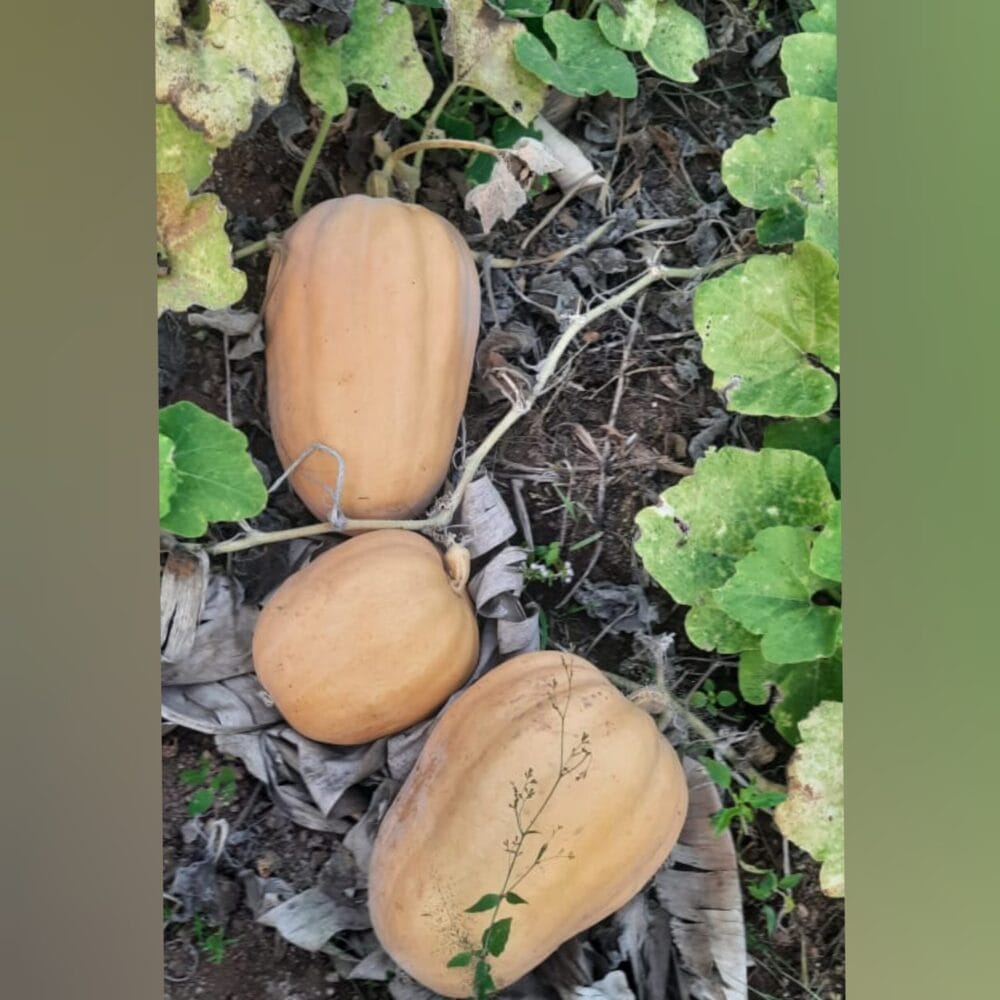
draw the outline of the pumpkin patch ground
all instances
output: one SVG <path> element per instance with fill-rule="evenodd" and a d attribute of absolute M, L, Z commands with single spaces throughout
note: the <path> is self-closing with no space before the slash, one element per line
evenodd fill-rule
<path fill-rule="evenodd" d="M 736 771 L 785 788 L 803 714 L 789 721 L 774 709 L 766 678 L 751 701 L 746 660 L 693 643 L 688 601 L 676 600 L 636 551 L 636 516 L 693 475 L 703 457 L 735 448 L 758 453 L 771 441 L 767 411 L 729 406 L 740 385 L 720 386 L 695 324 L 692 299 L 698 280 L 657 281 L 594 320 L 565 350 L 544 392 L 490 451 L 480 468 L 509 514 L 509 533 L 472 562 L 474 575 L 504 546 L 523 549 L 513 591 L 509 565 L 492 564 L 503 585 L 474 580 L 472 603 L 510 650 L 534 637 L 547 649 L 574 653 L 616 677 L 625 694 L 666 688 L 675 704 L 651 709 L 674 744 L 705 765 L 735 860 L 730 878 L 745 922 L 745 987 L 719 996 L 838 1000 L 844 996 L 844 900 L 821 891 L 820 863 L 781 834 L 769 799 L 747 806 Z M 413 764 L 404 741 L 373 752 L 366 743 L 336 761 L 284 732 L 276 712 L 220 732 L 191 689 L 195 660 L 233 692 L 251 673 L 222 670 L 220 659 L 249 663 L 249 635 L 260 603 L 334 541 L 328 533 L 210 555 L 212 579 L 193 650 L 176 659 L 187 673 L 164 676 L 163 797 L 165 996 L 171 1000 L 302 1000 L 434 996 L 400 977 L 370 930 L 363 894 L 375 825 Z M 426 150 L 417 201 L 463 234 L 481 275 L 482 311 L 476 363 L 449 480 L 535 378 L 566 322 L 607 300 L 652 265 L 701 270 L 766 253 L 755 209 L 735 198 L 722 178 L 724 151 L 773 123 L 772 107 L 789 92 L 779 56 L 780 39 L 797 34 L 806 4 L 682 3 L 705 25 L 709 51 L 692 83 L 654 73 L 637 50 L 627 50 L 639 70 L 635 97 L 551 95 L 545 112 L 608 184 L 602 191 L 535 178 L 524 204 L 485 233 L 474 206 L 465 207 L 471 156 L 467 150 Z M 164 310 L 159 319 L 159 406 L 190 402 L 239 429 L 266 485 L 284 474 L 271 432 L 263 333 L 238 317 L 263 313 L 270 254 L 263 248 L 235 261 L 247 288 L 230 312 Z M 712 943 L 682 945 L 658 884 L 644 902 L 604 920 L 585 942 L 564 945 L 526 997 L 686 1000 L 698 971 L 677 972 L 701 948 L 712 987 Z M 291 202 L 306 156 L 325 120 L 294 72 L 282 100 L 218 153 L 199 192 L 217 195 L 227 212 L 226 234 L 237 250 L 278 235 L 295 221 Z M 335 116 L 303 195 L 304 206 L 361 192 L 383 153 L 417 139 L 421 127 L 383 109 L 366 86 L 351 85 L 349 110 Z M 347 29 L 353 4 L 270 1 L 270 11 L 333 42 Z M 285 483 L 249 521 L 260 532 L 292 531 L 317 520 Z M 416 45 L 441 95 L 441 9 L 413 5 Z M 461 138 L 467 120 L 487 136 L 503 109 L 459 103 L 439 126 Z M 200 543 L 220 543 L 237 535 L 236 523 L 211 523 Z M 750 567 L 714 592 L 728 607 Z M 382 259 L 357 263 L 376 295 Z M 514 636 L 504 607 L 527 619 Z M 829 585 L 810 600 L 829 611 Z M 461 908 L 496 887 L 483 884 Z M 212 653 L 197 651 L 212 629 Z M 299 919 L 288 901 L 305 900 Z"/>

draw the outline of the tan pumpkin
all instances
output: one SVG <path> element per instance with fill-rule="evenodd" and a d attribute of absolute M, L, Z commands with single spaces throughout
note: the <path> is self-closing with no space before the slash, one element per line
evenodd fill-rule
<path fill-rule="evenodd" d="M 355 195 L 316 204 L 289 229 L 269 269 L 265 306 L 266 354 L 270 423 L 279 458 L 286 469 L 315 441 L 341 453 L 346 469 L 340 510 L 349 518 L 410 518 L 425 511 L 446 477 L 470 383 L 480 319 L 480 288 L 475 264 L 462 235 L 447 221 L 428 209 L 390 199 Z M 317 518 L 328 519 L 338 475 L 338 461 L 328 454 L 314 451 L 291 476 L 292 487 Z"/>
<path fill-rule="evenodd" d="M 301 734 L 320 742 L 343 745 L 361 744 L 402 730 L 432 714 L 470 677 L 478 657 L 478 631 L 473 607 L 465 590 L 469 561 L 465 550 L 453 550 L 444 557 L 430 541 L 410 531 L 384 530 L 357 535 L 326 552 L 287 579 L 265 603 L 253 636 L 253 661 L 257 676 L 288 723 Z"/>
<path fill-rule="evenodd" d="M 474 964 L 449 969 L 451 958 L 479 948 L 493 912 L 465 912 L 485 895 L 513 891 L 528 904 L 502 901 L 496 919 L 511 918 L 506 949 L 489 959 L 496 988 L 502 989 L 533 969 L 565 941 L 617 910 L 642 888 L 663 863 L 679 835 L 687 811 L 687 785 L 679 758 L 648 715 L 619 693 L 592 664 L 574 656 L 550 651 L 520 655 L 484 675 L 442 713 L 409 777 L 382 822 L 377 835 L 369 875 L 369 904 L 375 932 L 388 955 L 424 986 L 447 997 L 471 996 Z M 512 867 L 510 849 L 531 828 Z M 543 845 L 547 845 L 540 864 L 532 865 Z"/>

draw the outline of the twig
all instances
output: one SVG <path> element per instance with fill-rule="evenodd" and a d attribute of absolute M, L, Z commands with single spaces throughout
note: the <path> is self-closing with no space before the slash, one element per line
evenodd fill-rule
<path fill-rule="evenodd" d="M 585 186 L 589 184 L 592 178 L 596 175 L 596 170 L 585 175 L 572 185 L 552 207 L 543 218 L 527 235 L 520 244 L 520 249 L 525 251 L 530 244 L 549 224 L 575 195 Z"/>

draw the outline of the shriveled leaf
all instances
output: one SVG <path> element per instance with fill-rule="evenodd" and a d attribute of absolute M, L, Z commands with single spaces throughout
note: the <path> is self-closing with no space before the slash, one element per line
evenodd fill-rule
<path fill-rule="evenodd" d="M 293 44 L 299 68 L 299 82 L 302 89 L 311 102 L 328 114 L 335 116 L 342 114 L 348 106 L 348 95 L 344 80 L 340 45 L 336 43 L 332 45 L 327 43 L 325 26 L 286 22 L 285 26 Z"/>
<path fill-rule="evenodd" d="M 173 107 L 167 104 L 156 103 L 156 174 L 176 174 L 182 177 L 188 190 L 192 192 L 211 175 L 215 150 L 201 134 L 189 128 L 181 121 Z"/>
<path fill-rule="evenodd" d="M 820 886 L 828 896 L 843 897 L 845 893 L 844 841 L 843 723 L 843 705 L 837 702 L 826 701 L 817 706 L 801 724 L 802 741 L 788 767 L 788 797 L 775 811 L 774 820 L 783 834 L 821 863 Z"/>
<path fill-rule="evenodd" d="M 613 46 L 624 51 L 640 51 L 648 42 L 656 21 L 657 7 L 657 0 L 626 0 L 622 5 L 625 13 L 620 17 L 608 3 L 602 3 L 598 10 L 597 22 L 605 37 Z"/>
<path fill-rule="evenodd" d="M 704 25 L 697 17 L 677 4 L 674 0 L 657 5 L 655 22 L 651 35 L 642 50 L 643 57 L 656 72 L 669 79 L 684 83 L 697 82 L 698 76 L 693 67 L 709 55 L 708 41 Z"/>
<path fill-rule="evenodd" d="M 274 907 L 258 918 L 260 924 L 275 928 L 287 941 L 304 950 L 314 952 L 319 951 L 333 935 L 341 931 L 364 929 L 371 925 L 364 907 L 331 898 L 317 888 L 313 887 Z"/>
<path fill-rule="evenodd" d="M 248 452 L 246 435 L 186 400 L 162 409 L 159 416 L 159 431 L 174 442 L 174 462 L 177 473 L 177 487 L 172 498 L 169 513 L 160 521 L 163 529 L 185 537 L 200 537 L 211 522 L 241 520 L 259 514 L 267 502 L 267 490 Z"/>
<path fill-rule="evenodd" d="M 470 189 L 466 195 L 465 206 L 467 210 L 475 210 L 480 217 L 484 233 L 489 232 L 499 220 L 509 221 L 528 200 L 523 188 L 514 176 L 503 159 L 498 159 L 494 166 L 489 180 Z"/>
<path fill-rule="evenodd" d="M 184 178 L 178 174 L 165 174 L 157 176 L 157 239 L 167 261 L 168 273 L 157 278 L 158 313 L 170 310 L 183 311 L 193 305 L 222 308 L 239 301 L 246 292 L 246 275 L 232 266 L 231 244 L 225 231 L 226 211 L 216 194 L 201 194 L 190 198 Z"/>
<path fill-rule="evenodd" d="M 648 573 L 678 601 L 689 605 L 701 604 L 706 596 L 729 579 L 738 563 L 750 550 L 753 539 L 764 528 L 778 525 L 807 526 L 825 523 L 834 500 L 824 468 L 816 459 L 799 452 L 771 449 L 755 452 L 729 447 L 709 453 L 696 464 L 694 473 L 664 492 L 658 505 L 641 510 L 635 518 L 641 533 L 635 547 Z"/>
<path fill-rule="evenodd" d="M 842 700 L 842 656 L 839 650 L 834 657 L 809 662 L 780 665 L 768 662 L 758 651 L 748 651 L 741 655 L 739 665 L 739 686 L 742 697 L 751 704 L 765 705 L 776 691 L 776 697 L 769 710 L 776 728 L 785 740 L 794 745 L 800 741 L 799 724 L 822 700 Z"/>
<path fill-rule="evenodd" d="M 787 80 L 790 95 L 825 98 L 830 101 L 837 101 L 837 40 L 834 34 L 805 32 L 787 36 L 782 43 L 781 56 L 781 66 Z"/>
<path fill-rule="evenodd" d="M 800 19 L 802 29 L 806 32 L 823 32 L 836 33 L 837 22 L 836 17 L 836 0 L 812 0 L 812 5 L 814 9 L 803 14 Z"/>
<path fill-rule="evenodd" d="M 532 172 L 537 175 L 543 175 L 560 169 L 562 162 L 549 150 L 545 144 L 530 136 L 525 136 L 518 139 L 511 148 L 512 154 Z"/>
<path fill-rule="evenodd" d="M 576 986 L 571 995 L 572 1000 L 635 1000 L 635 995 L 629 987 L 627 978 L 624 972 L 620 970 L 615 970 L 588 986 Z"/>
<path fill-rule="evenodd" d="M 529 33 L 520 34 L 515 42 L 515 50 L 519 63 L 531 73 L 570 96 L 598 95 L 607 92 L 619 97 L 634 98 L 639 90 L 635 69 L 626 55 L 610 44 L 595 21 L 575 19 L 565 11 L 552 11 L 543 20 L 545 33 L 556 46 L 556 57 L 552 55 L 540 39 Z"/>
<path fill-rule="evenodd" d="M 754 634 L 761 636 L 760 652 L 770 662 L 780 664 L 804 662 L 831 656 L 841 643 L 841 612 L 839 607 L 813 604 L 813 597 L 830 586 L 830 581 L 816 575 L 810 568 L 811 548 L 816 535 L 810 528 L 780 525 L 763 529 L 754 537 L 752 550 L 736 564 L 733 576 L 721 587 L 714 591 L 714 599 L 721 609 Z"/>
<path fill-rule="evenodd" d="M 722 156 L 722 178 L 731 194 L 742 203 L 759 211 L 770 210 L 794 218 L 795 207 L 788 189 L 790 184 L 800 179 L 807 171 L 816 167 L 821 154 L 837 151 L 837 104 L 819 97 L 794 96 L 777 102 L 770 111 L 775 124 L 755 134 L 739 138 Z M 783 241 L 800 239 L 805 229 L 795 230 L 786 225 L 782 231 Z M 758 226 L 758 237 L 773 242 L 773 215 L 762 233 Z"/>
<path fill-rule="evenodd" d="M 526 27 L 518 21 L 505 17 L 483 0 L 445 0 L 448 17 L 443 39 L 444 51 L 452 57 L 456 82 L 484 93 L 524 126 L 530 126 L 541 110 L 545 97 L 546 87 L 540 79 L 520 65 L 515 55 L 515 46 L 518 40 L 529 37 Z"/>
<path fill-rule="evenodd" d="M 174 459 L 175 446 L 172 440 L 163 434 L 159 434 L 159 515 L 161 519 L 169 512 L 171 499 L 178 487 L 179 474 Z"/>
<path fill-rule="evenodd" d="M 813 543 L 810 565 L 813 572 L 832 581 L 840 582 L 842 577 L 841 560 L 841 504 L 838 500 L 832 507 L 828 522 Z"/>
<path fill-rule="evenodd" d="M 214 683 L 164 686 L 161 691 L 161 714 L 166 720 L 200 732 L 210 734 L 241 733 L 263 728 L 279 721 L 280 717 L 254 676 L 245 674 Z"/>
<path fill-rule="evenodd" d="M 694 324 L 703 341 L 703 360 L 714 372 L 713 387 L 725 391 L 731 410 L 758 415 L 810 417 L 826 412 L 834 403 L 837 393 L 836 380 L 818 363 L 833 372 L 839 371 L 839 283 L 836 263 L 827 251 L 812 242 L 798 242 L 790 255 L 757 255 L 719 277 L 702 283 L 694 295 Z"/>
<path fill-rule="evenodd" d="M 804 213 L 804 224 L 803 228 L 805 239 L 824 247 L 836 260 L 839 255 L 839 206 L 837 153 L 833 150 L 826 150 L 817 156 L 816 165 L 805 172 L 803 176 L 789 185 L 789 193 Z"/>
<path fill-rule="evenodd" d="M 282 23 L 264 0 L 207 0 L 208 23 L 202 32 L 184 25 L 179 0 L 155 0 L 156 100 L 173 105 L 183 119 L 200 129 L 214 146 L 225 147 L 250 127 L 256 103 L 274 106 L 282 100 L 294 61 L 293 49 Z"/>

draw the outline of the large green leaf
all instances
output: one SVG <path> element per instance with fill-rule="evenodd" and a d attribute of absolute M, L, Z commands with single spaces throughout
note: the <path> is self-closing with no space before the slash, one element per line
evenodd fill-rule
<path fill-rule="evenodd" d="M 246 436 L 229 424 L 186 400 L 160 410 L 159 419 L 161 466 L 164 447 L 163 436 L 173 443 L 172 461 L 175 485 L 166 515 L 161 515 L 160 524 L 162 529 L 184 537 L 199 537 L 205 533 L 209 523 L 240 520 L 260 513 L 266 504 L 267 492 L 260 474 L 248 453 Z"/>
<path fill-rule="evenodd" d="M 671 0 L 657 6 L 654 28 L 642 52 L 647 63 L 659 74 L 676 82 L 691 83 L 699 80 L 693 66 L 709 56 L 709 48 L 705 27 L 698 18 Z"/>
<path fill-rule="evenodd" d="M 796 244 L 791 255 L 757 255 L 719 277 L 701 283 L 694 296 L 694 324 L 703 341 L 703 359 L 714 374 L 713 387 L 726 393 L 730 409 L 756 415 L 810 417 L 826 412 L 836 400 L 837 383 L 829 372 L 839 372 L 839 284 L 835 260 L 820 246 L 804 241 Z"/>
<path fill-rule="evenodd" d="M 810 528 L 780 525 L 762 530 L 754 537 L 752 550 L 738 562 L 731 578 L 714 592 L 715 603 L 727 614 L 753 634 L 761 636 L 760 653 L 769 661 L 776 664 L 796 663 L 830 657 L 841 644 L 841 612 L 839 607 L 813 603 L 813 597 L 832 588 L 832 581 L 818 576 L 810 567 L 812 545 L 817 536 Z"/>
<path fill-rule="evenodd" d="M 798 420 L 783 420 L 769 424 L 764 431 L 764 443 L 766 447 L 791 449 L 801 451 L 811 455 L 826 465 L 834 448 L 840 441 L 840 419 L 824 416 Z"/>
<path fill-rule="evenodd" d="M 172 440 L 161 433 L 159 437 L 159 515 L 161 519 L 166 515 L 170 508 L 170 502 L 178 487 L 179 479 L 177 468 L 174 460 L 175 446 Z"/>
<path fill-rule="evenodd" d="M 283 97 L 294 62 L 293 49 L 280 20 L 264 0 L 207 0 L 208 21 L 203 31 L 184 25 L 179 0 L 155 0 L 156 100 L 173 105 L 184 120 L 200 129 L 214 146 L 227 147 L 236 136 L 250 127 L 255 104 L 277 105 Z"/>
<path fill-rule="evenodd" d="M 750 704 L 765 705 L 777 693 L 770 707 L 770 714 L 777 730 L 791 745 L 800 742 L 799 724 L 822 700 L 842 700 L 842 654 L 840 650 L 831 658 L 791 664 L 775 664 L 766 660 L 758 649 L 741 653 L 739 664 L 739 686 L 742 697 Z"/>
<path fill-rule="evenodd" d="M 156 174 L 176 174 L 182 178 L 188 191 L 195 191 L 211 174 L 215 150 L 201 134 L 185 126 L 171 105 L 157 103 L 156 108 Z"/>
<path fill-rule="evenodd" d="M 810 561 L 811 570 L 818 575 L 833 581 L 840 582 L 842 578 L 841 555 L 842 538 L 841 531 L 841 504 L 838 500 L 833 506 L 827 523 L 813 543 Z"/>
<path fill-rule="evenodd" d="M 836 33 L 837 22 L 836 15 L 836 0 L 812 0 L 812 5 L 814 9 L 803 14 L 800 21 L 803 32 L 821 32 Z"/>
<path fill-rule="evenodd" d="M 523 33 L 516 38 L 514 47 L 517 58 L 522 67 L 565 94 L 578 97 L 608 93 L 621 98 L 634 98 L 639 90 L 635 70 L 627 56 L 608 42 L 595 21 L 575 19 L 565 11 L 553 11 L 546 15 L 543 22 L 545 32 L 556 47 L 556 57 L 552 55 L 541 40 L 533 34 Z"/>
<path fill-rule="evenodd" d="M 605 37 L 613 46 L 624 51 L 641 51 L 650 39 L 657 16 L 657 0 L 624 0 L 622 6 L 624 13 L 620 16 L 605 2 L 598 8 L 597 21 Z"/>
<path fill-rule="evenodd" d="M 803 211 L 804 217 L 803 233 L 805 238 L 824 247 L 836 260 L 839 256 L 839 205 L 837 152 L 833 150 L 827 150 L 818 155 L 815 166 L 806 171 L 799 179 L 789 184 L 789 193 Z"/>
<path fill-rule="evenodd" d="M 775 823 L 785 836 L 821 863 L 820 887 L 828 896 L 843 897 L 845 893 L 843 736 L 843 704 L 827 700 L 816 707 L 800 725 L 802 740 L 788 767 L 788 797 L 774 810 Z"/>
<path fill-rule="evenodd" d="M 685 618 L 685 630 L 689 639 L 693 644 L 706 651 L 716 651 L 723 654 L 734 654 L 759 648 L 760 638 L 746 629 L 726 613 L 715 603 L 714 595 L 710 594 L 703 598 L 701 602 L 690 609 Z"/>
<path fill-rule="evenodd" d="M 800 452 L 771 449 L 755 452 L 728 447 L 709 453 L 697 463 L 693 474 L 664 492 L 658 505 L 641 510 L 635 519 L 641 533 L 634 546 L 648 573 L 680 603 L 698 605 L 715 589 L 728 581 L 738 562 L 749 552 L 755 535 L 764 528 L 780 525 L 807 527 L 826 523 L 834 498 L 822 463 Z"/>
<path fill-rule="evenodd" d="M 722 155 L 722 179 L 732 195 L 743 204 L 768 214 L 758 226 L 758 237 L 763 242 L 776 243 L 775 235 L 780 234 L 780 242 L 794 241 L 804 236 L 804 215 L 801 230 L 791 226 L 797 207 L 788 187 L 818 165 L 819 159 L 824 153 L 836 155 L 837 141 L 837 104 L 823 98 L 798 96 L 778 101 L 771 110 L 774 125 L 755 134 L 741 137 Z M 778 228 L 774 221 L 780 217 L 785 224 Z"/>
<path fill-rule="evenodd" d="M 788 36 L 783 40 L 781 52 L 781 66 L 787 80 L 790 95 L 825 98 L 830 101 L 837 101 L 837 40 L 835 35 L 826 33 L 801 33 Z"/>

